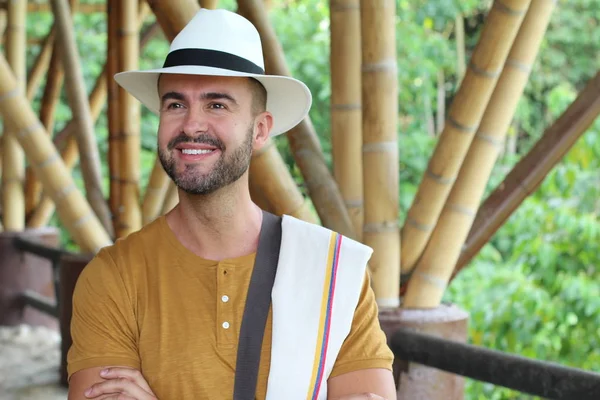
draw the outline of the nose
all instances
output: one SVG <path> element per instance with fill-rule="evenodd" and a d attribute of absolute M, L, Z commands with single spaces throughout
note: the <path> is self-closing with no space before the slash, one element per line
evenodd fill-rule
<path fill-rule="evenodd" d="M 192 136 L 207 132 L 208 128 L 208 119 L 206 115 L 200 110 L 190 107 L 184 117 L 182 129 L 187 135 Z"/>

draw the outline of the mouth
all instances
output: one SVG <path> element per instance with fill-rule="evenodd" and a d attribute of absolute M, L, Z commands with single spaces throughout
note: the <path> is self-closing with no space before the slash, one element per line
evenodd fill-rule
<path fill-rule="evenodd" d="M 206 159 L 216 154 L 221 150 L 217 149 L 219 148 L 202 145 L 204 146 L 187 146 L 183 145 L 181 146 L 177 146 L 176 150 L 179 154 L 181 159 L 185 161 L 201 161 Z"/>

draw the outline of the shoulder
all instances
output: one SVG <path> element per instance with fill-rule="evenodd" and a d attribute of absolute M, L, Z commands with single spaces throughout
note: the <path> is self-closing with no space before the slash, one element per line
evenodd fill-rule
<path fill-rule="evenodd" d="M 308 243 L 320 240 L 333 245 L 337 244 L 341 250 L 357 255 L 361 255 L 366 258 L 365 262 L 370 258 L 373 252 L 372 248 L 362 243 L 323 226 L 309 222 L 287 215 L 283 215 L 282 220 L 282 225 L 284 234 L 293 235 L 295 239 L 307 239 Z"/>
<path fill-rule="evenodd" d="M 82 271 L 77 282 L 77 287 L 85 287 L 85 291 L 90 287 L 96 287 L 95 291 L 101 290 L 108 292 L 118 287 L 131 289 L 140 275 L 144 273 L 149 264 L 147 260 L 155 259 L 162 246 L 160 240 L 164 235 L 163 221 L 157 219 L 139 230 L 123 238 L 117 239 L 113 244 L 101 248 L 92 258 Z"/>

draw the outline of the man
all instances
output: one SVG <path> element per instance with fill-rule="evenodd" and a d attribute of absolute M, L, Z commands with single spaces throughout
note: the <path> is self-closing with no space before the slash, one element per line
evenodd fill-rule
<path fill-rule="evenodd" d="M 172 211 L 111 246 L 102 249 L 80 275 L 73 298 L 72 334 L 73 344 L 68 355 L 69 399 L 231 399 L 243 368 L 238 365 L 242 324 L 259 318 L 246 308 L 262 231 L 271 219 L 251 201 L 248 185 L 248 168 L 253 151 L 261 149 L 269 137 L 288 131 L 305 117 L 311 105 L 311 94 L 304 84 L 292 78 L 264 75 L 260 38 L 255 28 L 241 16 L 227 11 L 202 9 L 173 41 L 163 69 L 125 72 L 115 76 L 118 83 L 160 116 L 157 153 L 166 172 L 177 185 L 180 202 Z M 260 360 L 250 398 L 269 399 L 395 399 L 395 388 L 391 370 L 392 356 L 378 322 L 377 308 L 365 268 L 372 249 L 318 226 L 283 215 L 275 278 L 272 288 L 259 287 L 255 294 L 266 291 L 273 308 L 268 311 L 259 350 Z"/>

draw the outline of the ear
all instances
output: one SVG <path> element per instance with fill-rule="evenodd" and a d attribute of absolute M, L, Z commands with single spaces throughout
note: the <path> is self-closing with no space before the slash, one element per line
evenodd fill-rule
<path fill-rule="evenodd" d="M 256 116 L 254 126 L 254 141 L 253 150 L 260 150 L 265 144 L 269 138 L 273 125 L 273 117 L 271 113 L 266 111 Z"/>

